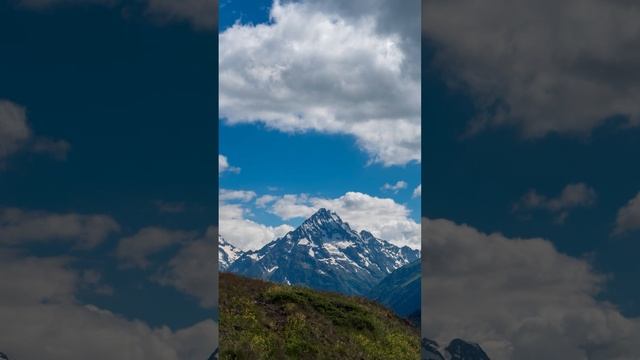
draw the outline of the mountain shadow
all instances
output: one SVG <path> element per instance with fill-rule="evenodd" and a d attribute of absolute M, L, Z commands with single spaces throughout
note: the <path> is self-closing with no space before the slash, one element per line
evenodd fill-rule
<path fill-rule="evenodd" d="M 418 259 L 397 269 L 385 278 L 368 293 L 367 297 L 371 298 L 392 309 L 401 316 L 412 319 L 418 324 L 419 320 L 421 304 L 421 261 Z"/>

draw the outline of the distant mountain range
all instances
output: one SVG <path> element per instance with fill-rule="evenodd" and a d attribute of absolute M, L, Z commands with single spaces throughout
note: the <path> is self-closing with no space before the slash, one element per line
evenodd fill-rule
<path fill-rule="evenodd" d="M 439 343 L 428 339 L 424 338 L 422 340 L 422 360 L 491 360 L 478 344 L 469 342 L 459 339 L 454 339 L 444 349 L 440 349 Z"/>
<path fill-rule="evenodd" d="M 218 235 L 218 251 L 219 271 L 226 271 L 232 263 L 236 261 L 240 257 L 245 253 L 231 244 L 225 240 L 222 236 Z"/>
<path fill-rule="evenodd" d="M 416 312 L 418 315 L 418 320 L 421 307 L 421 261 L 418 259 L 397 269 L 380 281 L 366 296 L 375 300 L 392 309 L 401 316 L 406 317 L 415 317 Z"/>
<path fill-rule="evenodd" d="M 339 292 L 350 295 L 367 296 L 378 283 L 398 268 L 418 260 L 420 256 L 420 252 L 406 246 L 398 247 L 385 240 L 376 237 L 366 230 L 356 232 L 334 212 L 323 208 L 319 210 L 293 231 L 267 244 L 259 250 L 243 252 L 220 238 L 219 259 L 221 270 L 270 281 L 298 285 L 304 285 L 315 289 Z"/>

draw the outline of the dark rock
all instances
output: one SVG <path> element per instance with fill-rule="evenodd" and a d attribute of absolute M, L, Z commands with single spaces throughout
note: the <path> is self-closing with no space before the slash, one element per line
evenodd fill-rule
<path fill-rule="evenodd" d="M 446 347 L 446 351 L 451 355 L 451 360 L 489 360 L 488 356 L 478 344 L 469 342 L 459 339 L 455 339 L 450 342 L 450 344 Z"/>
<path fill-rule="evenodd" d="M 445 360 L 444 358 L 438 349 L 439 347 L 438 343 L 432 340 L 427 339 L 423 338 L 421 342 L 422 350 L 422 360 Z"/>

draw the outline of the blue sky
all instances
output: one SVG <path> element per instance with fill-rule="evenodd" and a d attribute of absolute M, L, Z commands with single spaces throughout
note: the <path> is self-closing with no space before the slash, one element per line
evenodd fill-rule
<path fill-rule="evenodd" d="M 358 148 L 351 137 L 311 133 L 292 135 L 266 129 L 261 125 L 226 125 L 221 121 L 220 132 L 220 145 L 221 153 L 228 157 L 230 164 L 241 169 L 239 173 L 225 173 L 220 179 L 220 188 L 233 189 L 250 189 L 260 194 L 271 194 L 275 195 L 304 193 L 331 198 L 338 197 L 349 191 L 357 191 L 380 197 L 389 197 L 411 209 L 411 218 L 418 222 L 420 215 L 420 199 L 413 196 L 413 191 L 420 183 L 420 164 L 388 167 L 378 164 L 368 164 L 368 156 Z M 399 181 L 407 181 L 407 187 L 396 192 L 383 189 L 384 184 L 396 184 Z M 269 225 L 277 225 L 278 221 L 260 211 L 255 218 Z"/>

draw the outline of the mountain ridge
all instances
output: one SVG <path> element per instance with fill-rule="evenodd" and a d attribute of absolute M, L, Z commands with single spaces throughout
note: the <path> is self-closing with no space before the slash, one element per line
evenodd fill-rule
<path fill-rule="evenodd" d="M 375 285 L 366 296 L 394 310 L 399 315 L 407 317 L 421 310 L 421 261 L 418 259 L 395 270 L 392 273 L 385 277 L 376 285 Z"/>
<path fill-rule="evenodd" d="M 218 235 L 218 254 L 219 270 L 224 271 L 234 262 L 246 252 L 239 249 L 227 241 L 220 235 Z"/>
<path fill-rule="evenodd" d="M 382 279 L 398 268 L 418 259 L 420 252 L 405 246 L 399 247 L 385 240 L 376 237 L 367 230 L 356 232 L 333 211 L 321 208 L 298 227 L 285 235 L 268 243 L 259 250 L 245 252 L 224 270 L 253 278 L 283 283 L 304 285 L 321 290 L 332 290 L 351 295 L 365 295 Z"/>
<path fill-rule="evenodd" d="M 491 360 L 479 344 L 456 338 L 450 341 L 448 345 L 443 350 L 437 342 L 426 338 L 421 339 L 422 355 L 422 360 Z"/>

